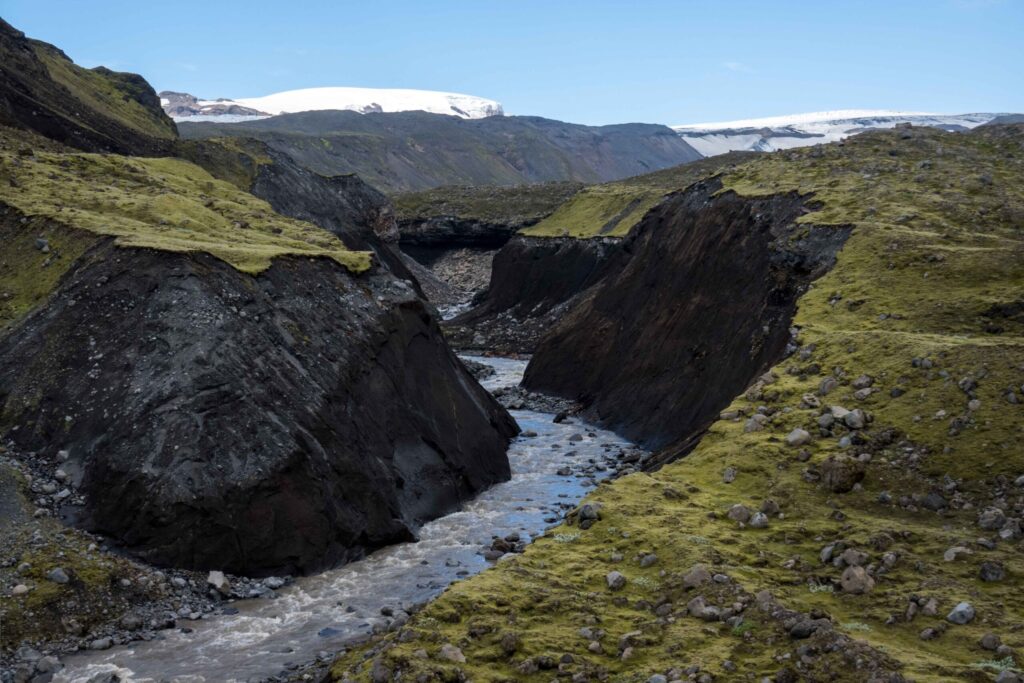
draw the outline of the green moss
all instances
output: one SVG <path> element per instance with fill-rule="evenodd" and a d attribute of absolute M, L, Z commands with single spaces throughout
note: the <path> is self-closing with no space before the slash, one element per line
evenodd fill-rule
<path fill-rule="evenodd" d="M 370 253 L 349 251 L 336 236 L 313 225 L 277 215 L 268 204 L 213 176 L 191 163 L 178 159 L 129 158 L 111 155 L 38 153 L 28 158 L 3 152 L 0 156 L 0 200 L 30 217 L 41 217 L 96 234 L 114 237 L 120 246 L 156 249 L 177 252 L 207 252 L 244 272 L 257 273 L 269 267 L 273 258 L 283 255 L 330 258 L 356 273 L 370 267 Z"/>
<path fill-rule="evenodd" d="M 659 625 L 647 605 L 666 595 L 678 605 L 699 592 L 674 592 L 672 587 L 696 562 L 728 575 L 750 593 L 767 589 L 790 610 L 826 612 L 847 635 L 899 661 L 905 677 L 921 682 L 974 679 L 995 666 L 977 643 L 984 632 L 996 632 L 1013 648 L 1023 648 L 1024 598 L 1017 579 L 1024 574 L 1024 556 L 1013 542 L 987 551 L 976 545 L 978 509 L 991 503 L 997 483 L 1024 474 L 1024 405 L 1007 402 L 1005 392 L 1024 383 L 1024 322 L 985 314 L 994 304 L 1020 300 L 1024 291 L 1024 131 L 978 131 L 967 135 L 915 129 L 859 136 L 844 144 L 764 155 L 723 175 L 724 190 L 752 196 L 794 191 L 810 194 L 814 209 L 800 223 L 855 227 L 834 268 L 801 297 L 795 321 L 802 344 L 814 347 L 808 359 L 786 359 L 727 409 L 750 415 L 761 405 L 775 411 L 765 430 L 746 433 L 743 417 L 714 422 L 693 453 L 653 474 L 635 474 L 598 488 L 588 500 L 602 503 L 602 520 L 586 532 L 560 526 L 529 547 L 524 555 L 457 584 L 410 621 L 411 637 L 387 636 L 384 663 L 407 671 L 409 679 L 462 675 L 473 680 L 551 680 L 550 671 L 524 676 L 516 668 L 528 655 L 566 653 L 609 672 L 611 680 L 643 680 L 653 672 L 696 663 L 728 680 L 773 676 L 780 668 L 778 657 L 797 645 L 754 608 L 743 612 L 752 625 L 741 634 L 685 616 Z M 782 439 L 797 426 L 816 435 L 819 410 L 804 406 L 802 396 L 815 392 L 825 376 L 837 376 L 841 385 L 824 399 L 826 404 L 864 408 L 873 418 L 868 434 L 894 430 L 898 440 L 874 448 L 861 489 L 838 495 L 805 478 L 805 473 L 841 451 L 836 437 L 813 439 L 806 463 Z M 897 562 L 866 595 L 849 595 L 836 586 L 841 571 L 819 560 L 822 547 L 838 539 L 868 552 L 877 566 L 884 551 L 897 554 Z M 945 489 L 948 480 L 958 480 L 958 492 L 974 506 L 956 506 L 941 513 L 878 501 L 884 490 L 895 500 Z M 779 503 L 782 513 L 764 529 L 741 528 L 724 514 L 736 502 L 756 509 L 767 498 Z M 946 613 L 961 599 L 973 603 L 979 617 L 931 641 L 920 640 L 921 629 L 942 625 Z M 370 680 L 367 650 L 358 649 L 336 662 L 334 677 Z M 620 660 L 614 643 L 620 634 L 639 629 L 651 635 L 628 662 Z M 937 598 L 938 615 L 904 619 L 910 595 Z M 591 653 L 577 629 L 596 625 L 608 632 L 603 655 Z M 977 577 L 982 560 L 1002 562 L 1009 579 L 987 584 Z M 853 397 L 852 380 L 862 374 L 873 376 L 876 392 L 862 402 Z M 840 662 L 820 680 L 860 681 L 864 673 Z M 509 657 L 499 648 L 500 634 L 511 628 L 521 636 L 522 650 Z M 445 641 L 460 646 L 468 663 L 443 662 L 437 652 Z M 614 568 L 630 579 L 622 592 L 608 592 L 603 576 Z M 967 375 L 977 380 L 975 410 L 957 383 Z M 949 563 L 942 554 L 956 544 L 970 546 L 973 553 Z M 636 557 L 655 551 L 659 563 L 641 570 Z M 912 358 L 930 358 L 933 368 L 913 367 Z M 727 466 L 738 470 L 732 484 L 722 481 Z M 738 666 L 733 675 L 722 672 L 725 658 Z M 578 533 L 570 544 L 558 540 Z"/>
<path fill-rule="evenodd" d="M 683 189 L 703 178 L 712 176 L 748 158 L 749 154 L 733 153 L 685 164 L 672 168 L 619 181 L 589 186 L 570 198 L 553 212 L 535 225 L 521 230 L 522 234 L 540 237 L 569 237 L 584 238 L 604 236 L 624 236 L 656 205 L 669 193 Z"/>
<path fill-rule="evenodd" d="M 226 137 L 195 140 L 180 140 L 175 145 L 176 156 L 186 159 L 200 166 L 216 178 L 229 182 L 241 190 L 249 192 L 252 187 L 261 166 L 273 163 L 265 144 L 256 140 L 245 138 Z"/>
<path fill-rule="evenodd" d="M 0 258 L 0 336 L 12 324 L 42 303 L 56 287 L 58 282 L 76 260 L 98 239 L 96 235 L 88 232 L 75 230 L 40 220 L 22 222 L 15 214 L 0 222 L 0 240 L 5 246 Z M 40 238 L 46 241 L 47 251 L 42 251 L 36 243 Z"/>

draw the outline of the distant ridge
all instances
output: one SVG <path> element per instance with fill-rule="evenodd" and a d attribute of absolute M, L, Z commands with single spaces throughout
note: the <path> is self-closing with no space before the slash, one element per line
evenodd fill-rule
<path fill-rule="evenodd" d="M 756 118 L 732 121 L 689 124 L 672 126 L 683 139 L 704 156 L 712 156 L 732 151 L 772 151 L 835 141 L 869 130 L 894 127 L 903 124 L 934 127 L 952 131 L 967 130 L 1006 115 L 994 113 L 944 114 L 908 111 L 852 109 Z"/>
<path fill-rule="evenodd" d="M 223 98 L 211 100 L 201 99 L 189 94 L 166 91 L 160 93 L 161 105 L 168 114 L 177 120 L 200 120 L 234 122 L 284 114 L 310 111 L 339 110 L 371 113 L 414 111 L 451 115 L 467 119 L 478 119 L 503 114 L 502 105 L 496 101 L 470 95 L 426 90 L 341 87 L 323 87 L 285 91 L 261 97 L 232 99 Z"/>

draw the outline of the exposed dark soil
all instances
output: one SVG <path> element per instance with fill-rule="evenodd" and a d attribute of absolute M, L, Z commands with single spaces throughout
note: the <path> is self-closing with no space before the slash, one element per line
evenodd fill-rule
<path fill-rule="evenodd" d="M 590 418 L 654 450 L 675 444 L 663 457 L 671 459 L 691 446 L 710 421 L 755 378 L 783 356 L 791 339 L 790 326 L 796 301 L 809 282 L 829 270 L 849 233 L 848 229 L 796 226 L 795 220 L 804 210 L 804 199 L 794 194 L 747 200 L 730 193 L 715 197 L 719 182 L 707 180 L 675 196 L 651 211 L 627 239 L 607 276 L 540 341 L 523 381 L 526 388 L 581 400 Z"/>

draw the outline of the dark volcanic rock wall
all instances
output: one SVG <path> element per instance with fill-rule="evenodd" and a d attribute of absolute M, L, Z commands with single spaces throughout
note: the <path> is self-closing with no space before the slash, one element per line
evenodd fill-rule
<path fill-rule="evenodd" d="M 530 237 L 518 235 L 511 240 L 494 256 L 489 287 L 476 307 L 450 322 L 447 329 L 449 336 L 457 346 L 469 348 L 492 348 L 503 352 L 532 353 L 537 342 L 564 313 L 579 296 L 603 277 L 621 242 L 618 238 L 596 238 L 590 239 Z"/>
<path fill-rule="evenodd" d="M 329 260 L 278 259 L 269 270 L 253 278 L 211 257 L 117 248 L 105 239 L 80 259 L 48 303 L 0 341 L 0 426 L 22 449 L 70 450 L 69 469 L 87 500 L 80 521 L 154 563 L 256 574 L 310 571 L 355 557 L 369 549 L 412 537 L 419 523 L 448 511 L 480 489 L 510 476 L 504 449 L 517 427 L 505 411 L 472 379 L 444 343 L 434 319 L 411 288 L 382 271 L 355 277 Z"/>
<path fill-rule="evenodd" d="M 729 193 L 714 198 L 717 180 L 696 184 L 653 209 L 628 238 L 611 273 L 540 342 L 523 381 L 527 388 L 580 399 L 599 422 L 654 449 L 676 444 L 675 453 L 687 450 L 689 438 L 701 433 L 722 408 L 783 355 L 790 338 L 789 328 L 797 299 L 809 282 L 829 269 L 850 231 L 842 228 L 795 225 L 805 206 L 796 194 L 749 200 Z"/>

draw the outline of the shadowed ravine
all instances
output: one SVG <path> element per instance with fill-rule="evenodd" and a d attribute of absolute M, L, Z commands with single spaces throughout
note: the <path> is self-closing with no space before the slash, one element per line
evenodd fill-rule
<path fill-rule="evenodd" d="M 259 680 L 302 665 L 387 625 L 381 608 L 408 609 L 439 594 L 450 583 L 485 569 L 489 564 L 480 553 L 493 537 L 517 532 L 525 541 L 538 535 L 585 495 L 588 485 L 578 470 L 593 460 L 600 462 L 614 457 L 627 443 L 612 433 L 578 422 L 553 423 L 550 414 L 527 411 L 511 412 L 525 433 L 535 432 L 537 437 L 519 436 L 508 449 L 513 478 L 482 493 L 460 511 L 430 522 L 420 530 L 420 542 L 391 546 L 341 568 L 301 579 L 279 592 L 275 599 L 244 600 L 229 605 L 239 612 L 188 623 L 192 632 L 167 631 L 154 641 L 134 643 L 107 651 L 69 657 L 55 682 L 83 683 L 100 672 L 111 672 L 133 681 L 172 681 L 180 683 Z M 519 383 L 527 362 L 503 359 L 473 358 L 494 367 L 497 373 L 481 382 L 489 390 Z M 567 465 L 575 474 L 561 477 L 556 472 Z M 569 442 L 573 434 L 582 434 L 583 441 Z"/>

